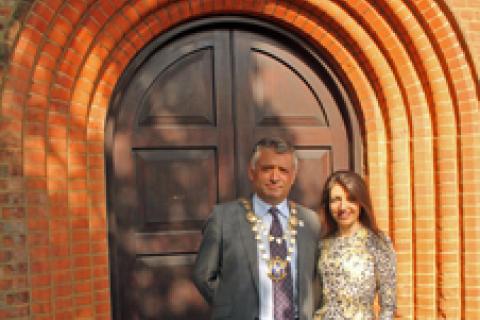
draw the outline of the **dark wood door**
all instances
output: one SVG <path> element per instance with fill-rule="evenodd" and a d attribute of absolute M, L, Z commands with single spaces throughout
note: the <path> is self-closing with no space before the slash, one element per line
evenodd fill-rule
<path fill-rule="evenodd" d="M 253 144 L 262 137 L 270 135 L 280 136 L 292 142 L 298 151 L 299 161 L 298 177 L 291 194 L 293 199 L 312 208 L 317 209 L 319 205 L 320 193 L 326 178 L 333 170 L 350 168 L 351 158 L 347 130 L 338 105 L 322 78 L 327 77 L 326 70 L 311 66 L 296 52 L 265 36 L 243 31 L 235 31 L 233 36 L 235 85 L 234 114 L 236 120 L 237 164 L 239 172 L 246 172 L 250 151 Z M 250 190 L 247 175 L 239 175 L 237 182 L 237 189 L 241 195 L 248 195 Z"/>
<path fill-rule="evenodd" d="M 300 172 L 292 194 L 294 199 L 311 207 L 316 207 L 325 177 L 333 170 L 350 166 L 353 156 L 340 106 L 323 80 L 322 68 L 315 69 L 293 49 L 269 37 L 248 31 L 220 28 L 193 32 L 172 38 L 146 53 L 140 53 L 127 70 L 128 76 L 117 88 L 107 122 L 106 141 L 112 281 L 113 312 L 116 319 L 207 319 L 210 311 L 191 282 L 191 269 L 201 238 L 201 226 L 215 203 L 230 200 L 250 193 L 246 172 L 250 150 L 255 140 L 266 135 L 279 135 L 293 142 L 299 150 Z"/>

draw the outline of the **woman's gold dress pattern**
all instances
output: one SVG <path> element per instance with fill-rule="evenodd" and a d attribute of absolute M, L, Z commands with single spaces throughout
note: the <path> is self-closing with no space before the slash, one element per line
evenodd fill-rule
<path fill-rule="evenodd" d="M 379 295 L 380 312 L 378 318 L 382 320 L 393 319 L 396 306 L 396 257 L 390 240 L 385 236 L 379 237 L 365 228 L 361 228 L 354 235 L 346 237 L 333 237 L 322 240 L 321 247 L 322 251 L 318 266 L 322 278 L 323 296 L 322 294 L 323 307 L 315 312 L 314 320 L 339 320 L 343 319 L 360 320 L 376 319 L 373 308 L 375 293 Z"/>

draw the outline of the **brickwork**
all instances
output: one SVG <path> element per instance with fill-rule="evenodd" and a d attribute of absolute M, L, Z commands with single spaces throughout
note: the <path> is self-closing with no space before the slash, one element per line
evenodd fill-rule
<path fill-rule="evenodd" d="M 8 60 L 12 47 L 20 29 L 22 20 L 29 8 L 33 0 L 4 0 L 0 2 L 0 86 L 1 86 L 5 69 L 7 66 Z"/>
<path fill-rule="evenodd" d="M 220 14 L 243 14 L 290 26 L 320 51 L 331 57 L 331 66 L 346 85 L 365 121 L 366 169 L 374 197 L 374 206 L 382 229 L 391 234 L 398 256 L 398 319 L 479 319 L 480 313 L 480 135 L 476 129 L 480 124 L 478 69 L 480 64 L 479 1 L 400 1 L 213 1 L 122 1 L 38 0 L 9 2 L 2 17 L 11 28 L 1 30 L 13 40 L 5 42 L 10 59 L 6 65 L 0 112 L 0 201 L 2 245 L 0 251 L 0 318 L 25 319 L 110 319 L 108 254 L 104 162 L 104 121 L 113 89 L 123 70 L 141 48 L 168 28 L 191 18 Z M 15 19 L 16 6 L 23 8 Z"/>
<path fill-rule="evenodd" d="M 0 115 L 0 246 L 0 318 L 5 319 L 26 318 L 29 314 L 30 295 L 29 290 L 29 274 L 27 233 L 24 205 L 25 201 L 24 194 L 25 189 L 22 166 L 21 122 Z M 28 9 L 30 1 L 7 1 L 0 2 L 0 89 L 3 85 L 4 74 L 8 67 L 8 59 L 21 26 L 22 19 Z"/>
<path fill-rule="evenodd" d="M 467 44 L 471 51 L 474 60 L 476 61 L 475 66 L 478 75 L 480 72 L 480 15 L 479 2 L 476 0 L 446 0 L 447 7 L 452 13 L 461 30 Z"/>

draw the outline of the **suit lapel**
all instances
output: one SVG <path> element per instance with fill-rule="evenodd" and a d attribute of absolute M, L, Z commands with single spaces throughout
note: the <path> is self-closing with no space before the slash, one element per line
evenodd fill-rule
<path fill-rule="evenodd" d="M 251 273 L 253 278 L 254 284 L 258 293 L 258 285 L 259 281 L 258 268 L 257 245 L 254 232 L 252 231 L 250 223 L 246 220 L 245 210 L 242 204 L 239 202 L 240 210 L 241 214 L 236 215 L 240 234 L 241 236 L 243 248 L 245 249 L 246 255 Z"/>
<path fill-rule="evenodd" d="M 304 280 L 308 277 L 305 277 L 305 264 L 308 258 L 310 258 L 305 255 L 310 251 L 308 250 L 309 242 L 307 232 L 308 229 L 304 226 L 299 226 L 297 234 L 297 275 L 298 297 L 298 301 L 304 301 L 306 292 L 305 291 L 307 284 Z M 302 210 L 298 210 L 298 214 L 299 220 L 305 222 L 305 218 L 304 214 Z"/>

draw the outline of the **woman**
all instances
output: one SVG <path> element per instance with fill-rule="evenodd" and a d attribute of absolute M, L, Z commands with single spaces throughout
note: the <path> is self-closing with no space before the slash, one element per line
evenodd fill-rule
<path fill-rule="evenodd" d="M 323 307 L 315 312 L 314 320 L 350 319 L 361 320 L 376 319 L 373 307 L 375 295 L 378 291 L 380 310 L 378 318 L 383 320 L 388 319 L 393 319 L 396 305 L 396 257 L 390 240 L 378 228 L 375 221 L 368 189 L 364 181 L 358 174 L 348 171 L 339 171 L 332 174 L 326 182 L 322 197 L 322 228 L 323 232 L 321 244 L 322 250 L 318 265 L 322 277 Z"/>

